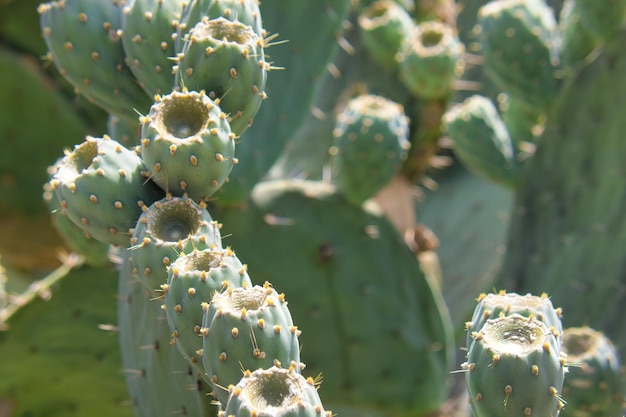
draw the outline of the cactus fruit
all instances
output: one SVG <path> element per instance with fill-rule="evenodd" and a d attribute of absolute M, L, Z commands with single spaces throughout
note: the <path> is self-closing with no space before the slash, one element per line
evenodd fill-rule
<path fill-rule="evenodd" d="M 556 339 L 557 345 L 560 348 L 563 330 L 561 319 L 561 308 L 555 308 L 546 294 L 539 296 L 535 296 L 531 294 L 521 295 L 514 293 L 507 293 L 502 291 L 498 293 L 482 294 L 478 297 L 478 303 L 474 311 L 471 321 L 466 323 L 467 335 L 467 346 L 469 347 L 473 338 L 480 331 L 487 320 L 514 314 L 518 314 L 527 317 L 533 317 L 545 324 L 549 331 L 553 333 Z"/>
<path fill-rule="evenodd" d="M 172 343 L 176 345 L 181 354 L 205 377 L 202 361 L 203 341 L 201 335 L 204 313 L 214 294 L 231 288 L 248 287 L 252 286 L 247 270 L 231 249 L 212 248 L 212 249 L 197 250 L 177 258 L 168 269 L 168 281 L 162 287 L 164 294 L 164 306 L 167 318 L 172 334 Z"/>
<path fill-rule="evenodd" d="M 535 106 L 540 109 L 545 109 L 550 105 L 558 87 L 558 72 L 559 58 L 558 50 L 559 42 L 556 22 L 552 9 L 548 7 L 544 0 L 497 0 L 488 3 L 479 9 L 478 16 L 479 39 L 484 60 L 485 73 L 504 91 L 523 99 L 529 106 Z"/>
<path fill-rule="evenodd" d="M 363 10 L 358 18 L 358 23 L 360 30 L 363 43 L 369 54 L 380 64 L 385 67 L 392 68 L 397 68 L 398 64 L 397 58 L 397 54 L 400 50 L 403 40 L 413 31 L 415 24 L 411 16 L 404 8 L 394 1 L 388 0 L 380 0 L 373 3 Z"/>
<path fill-rule="evenodd" d="M 349 101 L 337 118 L 336 126 L 333 132 L 336 144 L 329 149 L 333 158 L 333 180 L 349 202 L 359 205 L 382 189 L 393 177 L 406 157 L 410 146 L 408 120 L 401 105 L 383 97 L 372 95 L 361 95 Z"/>
<path fill-rule="evenodd" d="M 49 183 L 55 192 L 61 207 L 61 212 L 90 236 L 105 243 L 128 247 L 130 243 L 130 231 L 142 211 L 141 206 L 151 204 L 163 196 L 162 191 L 146 178 L 146 168 L 140 157 L 132 151 L 105 135 L 101 138 L 87 136 L 84 142 L 78 145 L 55 166 L 55 171 Z"/>
<path fill-rule="evenodd" d="M 467 360 L 463 365 L 473 413 L 474 417 L 489 417 L 502 415 L 526 417 L 531 416 L 556 416 L 564 404 L 560 397 L 560 392 L 566 370 L 565 360 L 561 353 L 555 336 L 544 323 L 532 317 L 525 317 L 516 313 L 498 318 L 487 320 L 479 332 L 475 334 L 468 351 Z"/>
<path fill-rule="evenodd" d="M 131 236 L 131 259 L 138 279 L 145 288 L 151 291 L 158 289 L 161 285 L 167 282 L 168 275 L 167 268 L 181 254 L 208 248 L 221 248 L 220 225 L 212 219 L 204 204 L 198 204 L 188 198 L 168 197 L 155 202 L 150 206 L 142 206 L 144 211 L 139 218 Z"/>
<path fill-rule="evenodd" d="M 122 20 L 123 30 L 121 39 L 124 49 L 128 66 L 139 82 L 139 84 L 150 97 L 159 94 L 168 94 L 174 89 L 174 77 L 172 73 L 173 64 L 170 58 L 176 55 L 175 40 L 171 35 L 176 32 L 185 2 L 181 0 L 170 1 L 154 0 L 132 0 L 129 5 L 124 7 Z"/>
<path fill-rule="evenodd" d="M 463 61 L 459 58 L 464 49 L 464 47 L 451 27 L 444 23 L 437 21 L 420 22 L 404 41 L 398 55 L 400 74 L 401 79 L 406 86 L 415 96 L 428 100 L 444 99 L 452 94 L 454 81 L 459 78 L 463 71 Z"/>
<path fill-rule="evenodd" d="M 473 95 L 460 104 L 454 106 L 444 114 L 443 119 L 446 132 L 454 143 L 455 154 L 470 171 L 488 180 L 507 187 L 512 187 L 516 184 L 517 168 L 515 157 L 515 150 L 510 136 L 495 106 L 491 100 L 481 95 Z"/>
<path fill-rule="evenodd" d="M 223 292 L 215 295 L 206 309 L 202 323 L 203 347 L 203 364 L 210 379 L 216 388 L 215 392 L 219 401 L 223 404 L 227 403 L 230 387 L 241 380 L 243 371 L 252 370 L 274 366 L 300 370 L 300 350 L 298 338 L 300 332 L 293 322 L 284 294 L 278 294 L 267 282 L 262 286 L 235 288 L 229 287 Z"/>
<path fill-rule="evenodd" d="M 141 417 L 153 417 L 179 415 L 185 415 L 197 417 L 210 417 L 215 415 L 215 411 L 210 412 L 210 401 L 206 394 L 211 390 L 209 385 L 200 380 L 191 367 L 188 360 L 184 359 L 175 347 L 170 345 L 171 333 L 163 310 L 160 303 L 154 300 L 155 294 L 146 292 L 145 288 L 138 282 L 132 272 L 133 266 L 130 260 L 128 251 L 119 251 L 117 258 L 119 268 L 118 313 L 119 345 L 129 394 L 137 415 Z"/>
<path fill-rule="evenodd" d="M 221 17 L 234 22 L 239 22 L 245 25 L 250 26 L 257 35 L 263 39 L 264 33 L 259 4 L 259 0 L 197 0 L 191 2 L 185 7 L 182 15 L 183 29 L 183 33 L 191 29 L 195 23 L 200 22 L 205 15 L 209 19 L 213 19 Z"/>
<path fill-rule="evenodd" d="M 197 201 L 208 198 L 226 181 L 227 177 L 237 160 L 234 156 L 235 148 L 235 136 L 231 131 L 225 115 L 218 106 L 204 92 L 184 91 L 171 93 L 165 96 L 157 96 L 148 116 L 142 117 L 141 148 L 141 155 L 152 175 L 152 179 L 162 188 L 173 195 L 180 196 L 186 195 Z"/>
<path fill-rule="evenodd" d="M 624 384 L 618 352 L 613 344 L 603 333 L 588 327 L 573 327 L 564 329 L 562 349 L 567 355 L 570 365 L 564 381 L 563 396 L 568 405 L 561 411 L 560 417 L 599 417 L 618 416 L 622 407 L 624 391 Z"/>
<path fill-rule="evenodd" d="M 218 417 L 332 417 L 332 411 L 325 411 L 317 390 L 318 384 L 311 378 L 306 378 L 294 370 L 276 367 L 265 369 L 260 369 L 253 372 L 246 371 L 238 384 L 232 388 L 224 411 L 219 413 Z"/>
<path fill-rule="evenodd" d="M 84 233 L 82 229 L 69 219 L 67 215 L 62 214 L 60 204 L 49 182 L 44 185 L 43 198 L 51 215 L 51 222 L 67 246 L 73 251 L 83 256 L 86 264 L 96 267 L 105 265 L 109 263 L 109 245 L 88 236 Z"/>
<path fill-rule="evenodd" d="M 264 91 L 269 64 L 264 61 L 264 42 L 251 27 L 237 21 L 232 22 L 222 17 L 210 20 L 205 17 L 192 28 L 185 38 L 182 52 L 177 56 L 174 68 L 176 76 L 175 85 L 197 91 L 204 90 L 214 100 L 218 101 L 220 106 L 227 114 L 232 131 L 239 136 L 248 128 L 266 96 Z"/>
<path fill-rule="evenodd" d="M 149 108 L 151 100 L 143 91 L 125 63 L 125 54 L 120 40 L 122 11 L 118 1 L 110 0 L 95 1 L 83 0 L 61 0 L 41 4 L 38 9 L 43 37 L 49 50 L 49 56 L 61 73 L 79 93 L 108 112 L 124 117 L 131 117 L 135 111 L 145 111 Z"/>

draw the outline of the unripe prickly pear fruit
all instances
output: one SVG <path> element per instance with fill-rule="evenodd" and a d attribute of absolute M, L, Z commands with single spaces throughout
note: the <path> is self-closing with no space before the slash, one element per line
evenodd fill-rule
<path fill-rule="evenodd" d="M 195 249 L 200 250 L 208 248 L 221 248 L 221 238 L 219 230 L 220 225 L 214 221 L 203 203 L 199 204 L 188 198 L 168 197 L 155 202 L 150 206 L 142 206 L 143 212 L 139 218 L 131 236 L 130 256 L 134 267 L 134 271 L 142 285 L 152 292 L 168 281 L 167 269 L 181 254 L 190 253 Z"/>
<path fill-rule="evenodd" d="M 467 335 L 467 346 L 469 347 L 474 336 L 479 333 L 483 326 L 489 319 L 493 319 L 514 314 L 518 314 L 527 317 L 533 317 L 544 323 L 549 330 L 554 334 L 559 348 L 561 344 L 563 329 L 561 319 L 561 308 L 555 308 L 547 295 L 536 296 L 531 294 L 522 295 L 501 291 L 497 293 L 481 294 L 478 298 L 478 303 L 474 311 L 471 321 L 466 323 Z"/>
<path fill-rule="evenodd" d="M 270 65 L 264 61 L 264 42 L 251 27 L 239 22 L 232 22 L 224 18 L 209 19 L 205 18 L 194 26 L 186 36 L 182 51 L 177 57 L 174 69 L 176 76 L 175 84 L 196 91 L 205 90 L 211 99 L 218 101 L 221 108 L 227 114 L 231 129 L 237 136 L 241 135 L 251 123 L 265 97 L 266 72 Z"/>
<path fill-rule="evenodd" d="M 479 10 L 477 26 L 486 74 L 504 91 L 516 96 L 525 101 L 528 105 L 543 109 L 549 106 L 558 88 L 559 42 L 558 32 L 553 12 L 543 0 L 496 0 L 488 3 Z"/>
<path fill-rule="evenodd" d="M 300 332 L 293 324 L 292 318 L 283 294 L 279 294 L 266 282 L 264 286 L 229 288 L 213 297 L 204 314 L 202 334 L 204 339 L 203 348 L 203 363 L 209 378 L 216 388 L 215 392 L 221 404 L 226 404 L 229 392 L 229 386 L 237 384 L 245 370 L 253 370 L 275 366 L 300 370 L 300 360 L 298 336 Z"/>
<path fill-rule="evenodd" d="M 306 378 L 292 369 L 287 369 L 276 367 L 271 367 L 267 369 L 259 369 L 252 372 L 247 370 L 237 385 L 232 388 L 224 410 L 217 415 L 221 417 L 330 417 L 334 414 L 330 411 L 325 411 L 317 390 L 317 383 L 311 378 Z"/>
<path fill-rule="evenodd" d="M 403 160 L 405 160 L 410 146 L 408 120 L 401 105 L 383 97 L 372 95 L 362 95 L 349 101 L 342 112 L 337 117 L 336 127 L 333 132 L 334 144 L 329 150 L 333 159 L 333 180 L 346 199 L 355 205 L 359 205 L 382 189 L 394 176 Z"/>
<path fill-rule="evenodd" d="M 177 347 L 181 354 L 205 377 L 202 360 L 203 354 L 203 344 L 202 333 L 204 313 L 215 294 L 229 289 L 243 287 L 252 287 L 246 266 L 241 263 L 239 259 L 231 249 L 211 248 L 212 249 L 197 250 L 177 258 L 168 269 L 168 281 L 162 287 L 164 294 L 164 306 L 167 318 L 173 337 L 172 341 Z"/>
<path fill-rule="evenodd" d="M 515 158 L 515 150 L 510 136 L 495 106 L 490 99 L 479 95 L 475 95 L 468 98 L 463 102 L 454 106 L 444 114 L 443 119 L 445 131 L 453 141 L 455 153 L 467 169 L 488 180 L 507 187 L 513 187 L 516 183 L 518 167 Z"/>
<path fill-rule="evenodd" d="M 110 0 L 93 1 L 89 0 L 61 0 L 42 4 L 38 8 L 43 36 L 49 51 L 49 55 L 60 72 L 79 93 L 108 112 L 127 117 L 137 111 L 145 111 L 150 107 L 151 98 L 143 92 L 125 62 L 125 54 L 120 40 L 121 32 L 121 7 L 118 1 Z"/>
<path fill-rule="evenodd" d="M 173 64 L 171 58 L 176 55 L 175 40 L 172 35 L 176 33 L 181 15 L 185 2 L 181 0 L 168 1 L 158 0 L 134 0 L 123 8 L 123 25 L 122 42 L 126 56 L 128 66 L 137 79 L 139 84 L 150 97 L 159 94 L 166 94 L 172 91 L 174 87 L 174 77 L 172 73 Z"/>
<path fill-rule="evenodd" d="M 586 327 L 566 328 L 563 333 L 562 351 L 567 354 L 570 365 L 564 381 L 563 392 L 563 397 L 567 404 L 561 412 L 560 417 L 597 417 L 618 416 L 622 408 L 624 391 L 624 384 L 618 352 L 614 345 L 602 332 Z"/>
<path fill-rule="evenodd" d="M 459 59 L 464 47 L 450 26 L 438 21 L 421 22 L 404 40 L 398 55 L 400 73 L 400 77 L 406 87 L 417 97 L 430 100 L 442 99 L 449 96 L 453 90 L 453 83 L 463 73 L 463 62 Z"/>
<path fill-rule="evenodd" d="M 226 180 L 236 160 L 235 155 L 235 136 L 231 131 L 226 116 L 217 105 L 204 92 L 184 91 L 157 97 L 147 116 L 141 118 L 142 125 L 141 154 L 154 180 L 160 187 L 176 196 L 186 195 L 197 201 L 209 198 Z"/>
<path fill-rule="evenodd" d="M 230 21 L 237 22 L 250 26 L 260 38 L 264 38 L 265 34 L 262 25 L 261 13 L 258 0 L 198 0 L 191 2 L 185 7 L 181 18 L 181 22 L 183 26 L 183 33 L 189 30 L 205 17 L 212 19 L 222 17 Z"/>
<path fill-rule="evenodd" d="M 147 168 L 138 154 L 106 136 L 99 138 L 88 136 L 85 141 L 66 154 L 55 167 L 56 171 L 49 182 L 58 199 L 62 213 L 66 215 L 89 236 L 106 243 L 127 247 L 130 243 L 130 232 L 142 211 L 141 207 L 162 198 L 163 192 L 148 179 Z"/>
<path fill-rule="evenodd" d="M 498 318 L 487 320 L 479 332 L 475 334 L 468 351 L 467 362 L 463 364 L 473 415 L 477 417 L 509 416 L 514 417 L 543 416 L 556 416 L 564 404 L 560 397 L 565 371 L 565 358 L 561 355 L 556 338 L 544 323 L 532 317 L 525 317 L 518 314 L 512 314 Z"/>
<path fill-rule="evenodd" d="M 390 68 L 397 68 L 398 64 L 396 57 L 401 47 L 404 40 L 415 29 L 415 24 L 411 16 L 404 8 L 394 1 L 388 0 L 379 0 L 369 6 L 363 10 L 358 18 L 358 22 L 364 46 L 373 59 L 383 66 Z"/>

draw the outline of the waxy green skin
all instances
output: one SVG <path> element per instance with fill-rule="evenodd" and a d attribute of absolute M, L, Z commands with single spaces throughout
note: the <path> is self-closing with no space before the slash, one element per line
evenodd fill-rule
<path fill-rule="evenodd" d="M 157 200 L 163 196 L 163 192 L 148 179 L 146 166 L 136 152 L 132 151 L 105 135 L 103 138 L 87 137 L 84 142 L 78 145 L 55 166 L 56 171 L 51 177 L 50 184 L 56 195 L 63 214 L 90 236 L 105 243 L 128 247 L 130 243 L 130 231 L 142 211 L 141 207 Z"/>
<path fill-rule="evenodd" d="M 211 389 L 209 385 L 202 382 L 199 375 L 192 371 L 189 363 L 170 342 L 171 338 L 171 331 L 167 323 L 165 311 L 161 308 L 161 303 L 155 300 L 159 293 L 147 292 L 132 272 L 133 266 L 128 256 L 129 252 L 122 249 L 118 254 L 120 260 L 119 269 L 118 313 L 119 343 L 122 359 L 122 364 L 130 398 L 137 416 L 148 417 L 179 415 L 186 413 L 191 416 L 212 416 L 216 414 L 215 408 L 211 406 L 207 396 Z"/>
<path fill-rule="evenodd" d="M 219 224 L 213 220 L 206 208 L 188 198 L 172 197 L 170 196 L 155 202 L 150 206 L 142 207 L 143 211 L 132 232 L 130 254 L 135 273 L 143 286 L 150 291 L 155 291 L 163 284 L 167 282 L 168 276 L 167 268 L 181 255 L 196 250 L 201 250 L 209 248 L 221 248 L 221 238 L 219 230 Z"/>
<path fill-rule="evenodd" d="M 618 416 L 622 408 L 625 391 L 624 375 L 620 365 L 621 361 L 617 350 L 613 344 L 602 332 L 586 327 L 574 327 L 564 329 L 562 350 L 568 355 L 568 360 L 571 364 L 565 377 L 563 389 L 563 397 L 567 404 L 561 412 L 560 417 L 595 417 Z"/>
<path fill-rule="evenodd" d="M 479 95 L 474 95 L 448 110 L 443 117 L 445 132 L 453 140 L 455 153 L 467 169 L 492 182 L 511 188 L 516 184 L 518 164 L 515 158 L 516 154 L 512 139 L 493 102 L 486 97 Z"/>
<path fill-rule="evenodd" d="M 172 36 L 177 31 L 185 2 L 181 0 L 166 1 L 160 0 L 132 0 L 123 9 L 122 21 L 123 31 L 121 39 L 129 68 L 137 79 L 140 85 L 149 97 L 159 94 L 169 94 L 175 87 L 172 71 L 173 63 L 171 59 L 176 53 L 175 44 L 176 38 Z"/>
<path fill-rule="evenodd" d="M 231 390 L 224 411 L 219 413 L 219 417 L 319 417 L 329 417 L 333 415 L 331 411 L 325 411 L 318 392 L 318 385 L 310 378 L 306 378 L 301 374 L 292 369 L 279 368 L 274 366 L 266 369 L 258 369 L 253 372 L 247 371 L 238 383 Z"/>
<path fill-rule="evenodd" d="M 333 176 L 333 181 L 348 201 L 358 206 L 371 197 L 372 197 L 392 179 L 407 156 L 410 145 L 408 138 L 408 120 L 401 105 L 380 96 L 363 95 L 350 100 L 337 118 L 336 126 L 333 132 L 335 145 L 331 148 Z"/>
<path fill-rule="evenodd" d="M 176 58 L 176 64 L 174 68 L 176 76 L 176 84 L 195 91 L 203 90 L 214 100 L 218 100 L 220 106 L 227 115 L 232 130 L 238 137 L 248 128 L 260 107 L 265 95 L 266 72 L 270 66 L 264 60 L 264 42 L 251 27 L 239 22 L 232 22 L 224 18 L 210 19 L 204 18 L 191 29 L 185 38 L 181 53 Z"/>
<path fill-rule="evenodd" d="M 481 8 L 478 13 L 479 37 L 485 72 L 500 89 L 521 99 L 528 105 L 544 110 L 549 107 L 559 88 L 558 71 L 559 67 L 558 38 L 556 22 L 553 12 L 543 0 L 497 0 L 489 3 Z"/>
<path fill-rule="evenodd" d="M 467 361 L 464 365 L 466 379 L 473 415 L 477 417 L 490 417 L 502 415 L 513 417 L 544 416 L 556 416 L 563 405 L 560 395 L 566 370 L 556 337 L 541 321 L 516 314 L 512 314 L 507 316 L 489 320 L 484 325 L 468 347 Z"/>
<path fill-rule="evenodd" d="M 146 112 L 150 106 L 151 98 L 141 88 L 125 62 L 125 55 L 120 38 L 121 30 L 122 10 L 118 1 L 108 0 L 97 1 L 83 0 L 61 0 L 40 5 L 39 10 L 42 33 L 52 60 L 60 72 L 78 92 L 90 101 L 106 110 L 122 117 L 133 118 L 135 111 Z"/>
<path fill-rule="evenodd" d="M 537 296 L 530 294 L 522 295 L 515 293 L 500 292 L 500 293 L 481 294 L 473 314 L 470 322 L 466 323 L 467 335 L 466 344 L 468 349 L 475 335 L 479 332 L 488 320 L 510 315 L 517 314 L 526 317 L 533 317 L 544 323 L 549 330 L 555 335 L 558 346 L 560 349 L 563 331 L 561 319 L 561 309 L 554 308 L 553 304 L 547 296 Z"/>
<path fill-rule="evenodd" d="M 186 33 L 205 16 L 209 19 L 213 19 L 222 17 L 230 21 L 239 22 L 252 28 L 257 35 L 261 38 L 265 37 L 259 4 L 259 0 L 198 0 L 189 2 L 184 9 L 182 16 L 182 21 L 185 26 L 182 32 Z"/>
<path fill-rule="evenodd" d="M 394 1 L 388 0 L 374 2 L 362 11 L 357 20 L 361 34 L 361 38 L 364 46 L 375 61 L 386 67 L 397 69 L 398 65 L 397 55 L 401 48 L 403 42 L 415 28 L 415 24 L 411 16 L 404 8 Z"/>
<path fill-rule="evenodd" d="M 162 286 L 164 294 L 164 307 L 172 336 L 171 341 L 186 360 L 208 381 L 203 364 L 203 340 L 200 332 L 202 327 L 205 310 L 215 294 L 231 288 L 248 287 L 253 286 L 245 267 L 231 249 L 212 248 L 212 249 L 197 250 L 177 258 L 168 269 L 168 279 L 166 285 Z"/>
<path fill-rule="evenodd" d="M 166 191 L 176 196 L 186 195 L 196 201 L 207 199 L 225 182 L 236 161 L 235 154 L 235 139 L 225 115 L 217 104 L 202 92 L 184 91 L 171 93 L 165 96 L 157 98 L 146 117 L 141 118 L 142 125 L 141 154 L 152 177 L 153 181 Z"/>
<path fill-rule="evenodd" d="M 295 327 L 284 297 L 267 284 L 260 286 L 229 289 L 214 296 L 205 312 L 203 320 L 203 364 L 209 378 L 216 387 L 215 392 L 219 401 L 225 405 L 228 399 L 229 386 L 237 384 L 241 378 L 243 371 L 268 368 L 273 365 L 284 368 L 292 367 L 298 371 L 300 366 L 300 346 L 298 340 L 300 331 Z"/>
<path fill-rule="evenodd" d="M 463 70 L 459 60 L 464 49 L 463 45 L 454 33 L 453 28 L 441 22 L 434 21 L 420 23 L 405 37 L 398 54 L 400 77 L 404 84 L 415 96 L 428 100 L 444 99 L 453 93 L 453 82 L 458 79 Z"/>

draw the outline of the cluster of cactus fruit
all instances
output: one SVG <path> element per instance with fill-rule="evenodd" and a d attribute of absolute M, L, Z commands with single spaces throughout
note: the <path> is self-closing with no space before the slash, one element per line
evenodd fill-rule
<path fill-rule="evenodd" d="M 394 204 L 407 196 L 380 197 L 398 177 L 411 185 L 400 190 L 408 195 L 430 166 L 442 129 L 452 139 L 455 154 L 471 171 L 508 188 L 518 187 L 556 97 L 567 89 L 567 80 L 622 26 L 626 2 L 613 1 L 608 8 L 592 0 L 566 0 L 559 20 L 543 0 L 495 0 L 480 8 L 476 33 L 486 73 L 502 92 L 499 109 L 487 96 L 476 95 L 448 109 L 469 57 L 453 26 L 452 1 L 334 0 L 307 4 L 249 0 L 58 0 L 39 6 L 41 30 L 49 52 L 47 57 L 78 93 L 110 114 L 107 134 L 87 137 L 52 166 L 44 195 L 60 233 L 95 266 L 115 259 L 119 270 L 119 338 L 128 389 L 138 415 L 329 416 L 318 395 L 320 380 L 303 374 L 324 375 L 323 397 L 340 415 L 422 417 L 438 409 L 447 397 L 454 340 L 439 288 L 411 252 L 429 250 L 417 242 L 413 200 L 407 205 L 410 219 L 394 217 Z M 618 354 L 609 341 L 588 330 L 562 329 L 560 314 L 547 297 L 521 296 L 511 293 L 482 296 L 468 329 L 465 375 L 474 416 L 610 416 L 619 413 L 623 393 Z M 274 22 L 296 21 L 281 17 L 283 9 L 302 19 L 317 19 L 311 9 L 325 16 L 314 23 L 334 41 L 321 48 L 304 30 L 289 52 L 302 62 L 290 85 L 311 84 L 303 96 L 289 97 L 288 87 L 277 105 L 267 84 L 272 64 L 266 50 L 274 38 L 264 30 L 265 10 L 272 8 Z M 255 286 L 245 265 L 221 237 L 229 238 L 262 284 Z M 318 48 L 320 57 L 297 55 L 303 47 Z M 274 286 L 290 294 L 290 307 Z M 272 116 L 258 116 L 270 105 Z M 0 308 L 4 299 L 0 273 Z"/>
<path fill-rule="evenodd" d="M 618 354 L 610 340 L 602 333 L 587 327 L 563 328 L 561 321 L 561 308 L 555 308 L 546 294 L 535 296 L 530 294 L 522 295 L 502 291 L 498 293 L 480 295 L 471 321 L 467 323 L 467 361 L 463 363 L 472 411 L 475 417 L 516 416 L 605 416 L 618 415 L 622 407 L 623 384 Z"/>

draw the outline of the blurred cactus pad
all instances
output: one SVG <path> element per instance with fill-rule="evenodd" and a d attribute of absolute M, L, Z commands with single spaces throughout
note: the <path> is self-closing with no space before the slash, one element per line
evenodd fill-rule
<path fill-rule="evenodd" d="M 0 321 L 0 417 L 134 416 L 243 417 L 389 417 L 616 416 L 624 414 L 626 335 L 626 116 L 626 0 L 54 0 L 0 0 Z M 571 329 L 588 329 L 603 338 L 589 360 L 569 341 Z"/>

